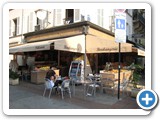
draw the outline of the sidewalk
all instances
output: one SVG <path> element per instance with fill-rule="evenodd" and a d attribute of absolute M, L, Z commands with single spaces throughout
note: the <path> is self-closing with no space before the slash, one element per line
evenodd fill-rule
<path fill-rule="evenodd" d="M 136 102 L 136 99 L 128 96 L 125 96 L 120 100 L 117 99 L 117 95 L 115 95 L 113 96 L 106 93 L 106 94 L 101 93 L 97 92 L 96 97 L 90 96 L 84 97 L 82 87 L 84 86 L 76 86 L 75 96 L 72 96 L 72 98 L 68 98 L 70 97 L 66 95 L 63 100 L 62 100 L 60 95 L 54 94 L 54 91 L 52 94 L 50 100 L 48 97 L 46 92 L 46 97 L 44 97 L 42 96 L 44 88 L 44 86 L 43 84 L 39 85 L 36 85 L 28 82 L 20 81 L 20 84 L 16 86 L 9 86 L 9 108 L 12 109 L 139 109 L 139 108 Z"/>

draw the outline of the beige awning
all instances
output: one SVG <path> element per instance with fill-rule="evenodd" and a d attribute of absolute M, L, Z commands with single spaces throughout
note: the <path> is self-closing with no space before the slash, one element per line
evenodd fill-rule
<path fill-rule="evenodd" d="M 138 49 L 138 55 L 141 56 L 145 56 L 145 51 L 144 51 L 140 49 Z"/>
<path fill-rule="evenodd" d="M 54 49 L 57 50 L 73 52 L 80 53 L 85 53 L 85 46 L 86 48 L 86 53 L 118 53 L 119 51 L 119 44 L 114 41 L 114 37 L 111 39 L 106 39 L 98 37 L 91 35 L 87 35 L 86 37 L 86 41 L 85 40 L 85 35 L 78 35 L 76 36 L 66 38 L 50 40 L 42 41 L 40 42 L 28 43 L 13 47 L 12 46 L 9 50 L 10 55 L 11 54 L 25 52 L 35 51 L 50 50 L 50 46 L 53 42 L 54 44 Z M 132 49 L 132 44 L 126 43 L 121 43 L 121 52 L 133 52 Z M 139 50 L 139 54 L 142 54 L 141 50 L 140 52 Z M 86 43 L 86 47 L 85 44 L 85 42 Z"/>
<path fill-rule="evenodd" d="M 136 52 L 138 56 L 145 56 L 145 51 L 135 47 L 133 47 L 132 50 L 132 52 Z"/>
<path fill-rule="evenodd" d="M 79 36 L 70 37 L 59 40 L 56 40 L 54 43 L 54 49 L 59 50 L 72 52 L 85 53 L 85 35 L 77 35 Z"/>
<path fill-rule="evenodd" d="M 111 39 L 106 39 L 98 37 L 91 35 L 87 35 L 86 48 L 86 53 L 118 53 L 119 51 L 119 44 L 114 41 L 114 37 Z M 132 44 L 126 43 L 121 43 L 121 52 L 132 52 Z"/>
<path fill-rule="evenodd" d="M 49 50 L 50 50 L 50 44 L 54 42 L 54 40 L 47 40 L 49 41 L 36 42 L 32 43 L 28 43 L 13 47 L 9 48 L 9 52 L 10 54 L 17 53 L 25 52 L 34 51 Z"/>
<path fill-rule="evenodd" d="M 12 54 L 17 53 L 28 52 L 35 51 L 50 50 L 50 46 L 53 42 L 54 44 L 54 49 L 57 50 L 67 51 L 74 52 L 84 53 L 85 51 L 84 45 L 85 43 L 85 37 L 84 35 L 81 35 L 77 36 L 71 37 L 59 39 L 49 40 L 39 42 L 29 43 L 23 44 L 18 46 L 12 47 L 9 48 L 9 53 Z"/>

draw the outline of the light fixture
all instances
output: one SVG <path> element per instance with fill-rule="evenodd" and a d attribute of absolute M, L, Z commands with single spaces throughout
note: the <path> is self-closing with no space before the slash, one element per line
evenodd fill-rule
<path fill-rule="evenodd" d="M 38 9 L 40 10 L 36 11 L 37 17 L 42 20 L 44 20 L 45 19 L 47 15 L 47 11 L 42 9 Z"/>

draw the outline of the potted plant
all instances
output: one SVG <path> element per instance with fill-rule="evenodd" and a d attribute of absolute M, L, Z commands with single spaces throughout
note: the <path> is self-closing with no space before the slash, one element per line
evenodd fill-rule
<path fill-rule="evenodd" d="M 19 84 L 19 74 L 16 72 L 10 69 L 9 70 L 9 82 L 11 85 L 15 85 Z"/>
<path fill-rule="evenodd" d="M 133 72 L 132 81 L 133 87 L 131 92 L 131 96 L 134 97 L 136 97 L 138 93 L 140 90 L 137 86 L 142 77 L 141 73 L 142 67 L 139 65 L 136 64 L 132 67 L 134 68 Z"/>

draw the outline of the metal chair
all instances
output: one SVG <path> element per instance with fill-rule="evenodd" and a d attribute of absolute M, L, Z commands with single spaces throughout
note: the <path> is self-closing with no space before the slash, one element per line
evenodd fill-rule
<path fill-rule="evenodd" d="M 116 87 L 115 83 L 116 79 L 115 81 L 115 75 L 113 74 L 102 74 L 101 83 L 101 90 L 103 91 L 104 90 L 108 90 L 106 91 L 111 90 L 113 95 L 114 95 L 114 94 Z"/>
<path fill-rule="evenodd" d="M 92 74 L 88 74 L 90 75 L 85 78 L 91 81 L 91 84 L 88 85 L 87 92 L 86 96 L 93 96 L 94 94 L 94 97 L 96 93 L 96 89 L 100 87 L 100 86 L 101 85 L 97 84 L 97 80 L 95 78 Z"/>
<path fill-rule="evenodd" d="M 127 93 L 127 90 L 126 90 L 129 83 L 129 80 L 124 79 L 122 83 L 120 83 L 120 91 L 122 91 L 122 95 L 124 96 L 124 92 L 126 91 Z M 116 85 L 116 90 L 118 90 L 118 82 Z M 127 94 L 128 96 L 128 93 Z"/>
<path fill-rule="evenodd" d="M 45 79 L 45 85 L 44 83 L 45 88 L 43 94 L 44 97 L 47 89 L 48 91 L 49 89 L 49 99 L 50 97 L 53 89 L 57 88 L 58 87 L 53 87 L 53 86 L 50 81 L 51 80 Z"/>
<path fill-rule="evenodd" d="M 64 80 L 61 85 L 62 86 L 58 86 L 58 90 L 60 90 L 62 97 L 63 100 L 64 98 L 64 92 L 68 92 L 70 96 L 71 99 L 71 97 L 70 84 L 70 80 L 68 79 L 66 80 Z"/>

